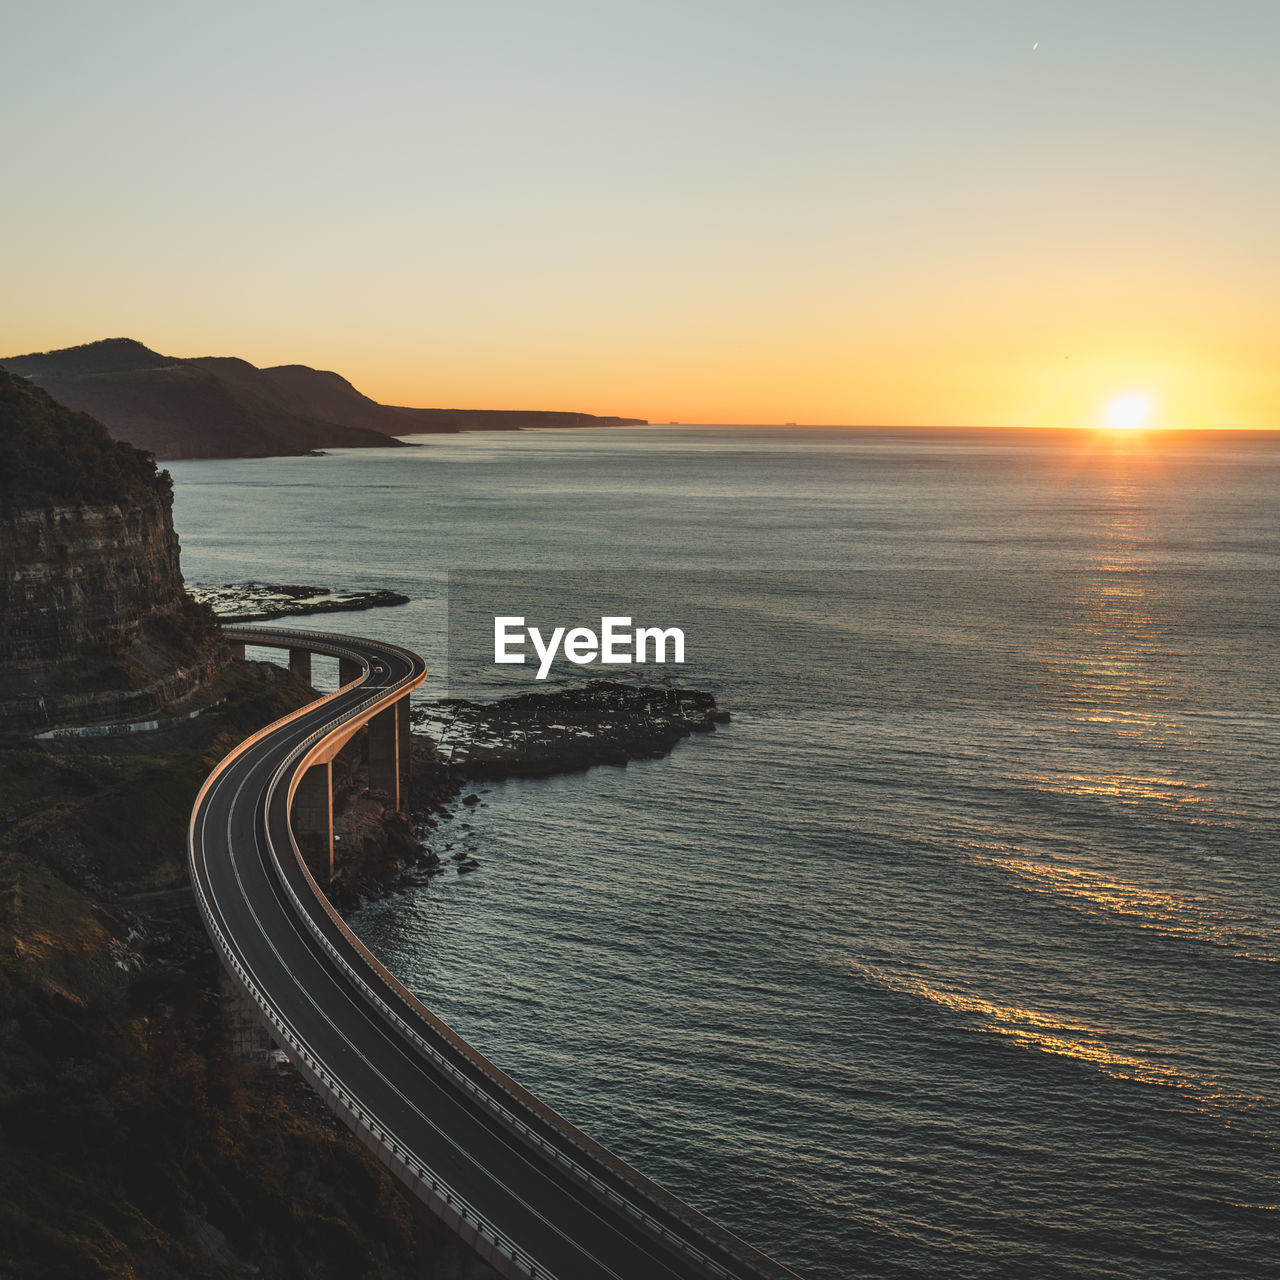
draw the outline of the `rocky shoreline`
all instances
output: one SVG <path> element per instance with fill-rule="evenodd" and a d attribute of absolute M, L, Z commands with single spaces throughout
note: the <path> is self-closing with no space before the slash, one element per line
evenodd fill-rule
<path fill-rule="evenodd" d="M 410 597 L 388 590 L 338 592 L 326 587 L 291 584 L 249 582 L 234 584 L 210 585 L 187 585 L 188 593 L 196 600 L 211 607 L 219 619 L 239 623 L 245 623 L 331 612 L 357 611 L 402 605 L 409 602 Z"/>
<path fill-rule="evenodd" d="M 335 873 L 327 891 L 338 910 L 350 911 L 372 900 L 424 884 L 444 873 L 466 874 L 481 868 L 475 844 L 466 836 L 468 811 L 482 802 L 480 794 L 466 790 L 466 783 L 519 777 L 538 778 L 605 765 L 624 766 L 631 760 L 663 758 L 683 738 L 710 731 L 731 719 L 709 692 L 596 680 L 577 688 L 517 696 L 486 704 L 451 698 L 415 708 L 412 719 L 421 731 L 413 733 L 409 818 L 387 807 L 385 799 L 367 789 L 367 775 L 357 765 L 337 784 L 342 806 L 335 819 Z"/>

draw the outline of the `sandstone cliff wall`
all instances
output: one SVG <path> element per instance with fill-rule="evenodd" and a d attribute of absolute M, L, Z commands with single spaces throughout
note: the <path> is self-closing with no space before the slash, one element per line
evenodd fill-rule
<path fill-rule="evenodd" d="M 179 547 L 166 494 L 154 493 L 115 502 L 35 505 L 8 511 L 0 543 L 0 731 L 150 716 L 189 695 L 225 656 L 210 615 L 185 595 L 179 561 Z"/>
<path fill-rule="evenodd" d="M 158 495 L 150 501 L 91 505 L 36 507 L 15 512 L 8 522 L 8 537 L 0 541 L 0 661 L 6 663 L 46 663 L 123 651 L 137 639 L 145 619 L 181 608 L 184 599 L 178 540 L 164 502 Z"/>

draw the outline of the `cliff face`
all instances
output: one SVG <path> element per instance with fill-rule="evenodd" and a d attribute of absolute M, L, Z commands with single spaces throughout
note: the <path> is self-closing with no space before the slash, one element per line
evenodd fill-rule
<path fill-rule="evenodd" d="M 293 675 L 269 664 L 231 663 L 206 682 L 226 653 L 215 618 L 183 592 L 167 479 L 144 454 L 112 442 L 103 427 L 0 369 L 0 729 L 23 729 L 24 736 L 0 734 L 0 1276 L 36 1280 L 56 1275 L 261 1279 L 394 1280 L 406 1276 L 494 1280 L 494 1275 L 350 1138 L 294 1073 L 257 1070 L 236 1062 L 238 1005 L 217 996 L 218 966 L 192 901 L 184 843 L 192 804 L 209 766 L 250 733 L 314 696 Z M 197 688 L 211 714 L 179 719 L 140 741 L 129 737 L 31 741 L 31 726 L 144 718 Z"/>
<path fill-rule="evenodd" d="M 57 406 L 42 392 L 0 371 L 0 445 L 9 455 L 0 500 L 0 730 L 149 717 L 194 690 L 225 656 L 215 619 L 185 594 L 167 479 L 146 456 L 110 440 L 101 425 Z"/>
<path fill-rule="evenodd" d="M 129 503 L 36 507 L 14 512 L 7 523 L 7 536 L 0 544 L 0 660 L 6 663 L 52 663 L 122 652 L 139 640 L 144 620 L 183 609 L 185 599 L 177 539 L 167 507 L 157 498 Z"/>

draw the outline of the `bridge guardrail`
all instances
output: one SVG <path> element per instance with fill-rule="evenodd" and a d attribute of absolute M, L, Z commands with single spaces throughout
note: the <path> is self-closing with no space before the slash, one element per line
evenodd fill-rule
<path fill-rule="evenodd" d="M 341 918 L 309 872 L 289 825 L 290 854 L 309 892 L 310 903 L 298 894 L 267 826 L 266 841 L 275 874 L 306 929 L 381 1016 L 489 1113 L 649 1232 L 673 1246 L 718 1280 L 733 1280 L 735 1273 L 594 1173 L 589 1164 L 603 1165 L 634 1193 L 670 1212 L 672 1203 L 684 1211 L 673 1216 L 711 1248 L 729 1253 L 741 1265 L 762 1276 L 789 1277 L 793 1274 L 654 1184 L 578 1131 L 498 1069 L 437 1018 L 368 951 Z M 210 787 L 224 767 L 262 739 L 354 688 L 369 675 L 369 662 L 349 645 L 359 638 L 340 634 L 242 626 L 223 628 L 230 639 L 269 647 L 302 648 L 359 662 L 364 673 L 331 694 L 257 731 L 237 747 L 205 782 L 193 811 L 192 825 Z M 285 807 L 287 816 L 310 752 L 356 717 L 367 719 L 383 704 L 408 695 L 426 677 L 425 666 L 417 655 L 399 646 L 382 642 L 366 642 L 402 655 L 417 671 L 339 714 L 296 744 L 274 773 L 266 789 L 267 808 L 286 778 Z M 387 1162 L 467 1211 L 466 1224 L 521 1269 L 538 1265 L 435 1175 L 378 1130 L 378 1141 L 392 1158 Z M 354 955 L 402 1005 L 485 1079 L 488 1088 L 483 1088 L 406 1019 L 350 962 Z M 284 1028 L 255 985 L 251 990 L 197 883 L 197 896 L 209 929 L 256 1005 L 279 1032 Z M 297 1045 L 318 1085 L 373 1134 L 377 1125 L 330 1079 L 304 1046 Z M 516 1109 L 548 1126 L 584 1158 L 580 1162 L 520 1116 Z M 317 914 L 339 935 L 348 955 L 330 937 Z M 549 1277 L 544 1269 L 525 1271 L 529 1276 Z M 194 879 L 194 848 L 189 838 Z M 496 1088 L 508 1101 L 493 1095 Z"/>
<path fill-rule="evenodd" d="M 303 714 L 313 712 L 318 704 L 312 703 L 256 731 L 236 746 L 215 768 L 202 785 L 193 808 L 188 831 L 188 859 L 194 894 L 203 922 L 224 963 L 259 1014 L 290 1053 L 291 1059 L 336 1112 L 350 1116 L 349 1125 L 358 1132 L 362 1128 L 392 1158 L 384 1161 L 405 1180 L 426 1189 L 447 1218 L 466 1228 L 532 1280 L 556 1280 L 555 1276 L 476 1209 L 447 1182 L 388 1139 L 375 1120 L 320 1063 L 293 1028 L 274 1009 L 226 937 L 206 893 L 196 854 L 196 824 L 208 795 L 228 766 L 267 737 L 286 727 Z M 320 701 L 329 701 L 357 683 L 358 679 Z M 338 656 L 355 657 L 367 671 L 367 665 L 359 655 L 348 651 Z"/>
<path fill-rule="evenodd" d="M 425 1015 L 430 1029 L 463 1055 L 471 1066 L 483 1074 L 491 1088 L 497 1088 L 522 1110 L 529 1111 L 528 1101 L 537 1102 L 469 1045 L 438 1020 L 373 957 L 342 920 L 310 874 L 290 830 L 291 852 L 313 899 L 305 903 L 295 889 L 267 827 L 267 844 L 278 878 L 311 935 L 337 963 L 370 1003 L 469 1095 L 505 1125 L 556 1161 L 563 1169 L 632 1218 L 639 1225 L 689 1257 L 718 1280 L 732 1280 L 732 1272 L 626 1196 L 540 1133 L 491 1093 L 481 1088 L 403 1018 L 354 967 L 325 931 L 314 913 L 318 910 L 326 915 L 350 950 L 420 1018 Z M 269 798 L 287 776 L 289 780 L 287 804 L 291 803 L 309 754 L 339 729 L 421 681 L 410 677 L 378 692 L 378 696 L 347 710 L 296 745 L 278 768 L 266 790 Z M 612 1157 L 558 1118 L 557 1135 L 575 1148 L 587 1162 L 598 1163 L 601 1155 Z M 626 1181 L 634 1193 L 652 1201 L 654 1189 L 667 1196 L 656 1184 L 642 1184 L 636 1174 Z M 422 660 L 397 646 L 385 645 L 417 663 Z M 699 1225 L 685 1219 L 686 1229 L 700 1234 Z M 281 629 L 274 633 L 285 639 L 292 633 Z"/>

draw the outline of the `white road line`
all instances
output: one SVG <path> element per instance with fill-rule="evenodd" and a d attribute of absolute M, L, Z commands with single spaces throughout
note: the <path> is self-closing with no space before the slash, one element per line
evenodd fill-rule
<path fill-rule="evenodd" d="M 326 715 L 313 717 L 322 722 L 316 730 L 308 730 L 308 713 L 283 718 L 229 766 L 227 775 L 219 777 L 202 797 L 200 821 L 200 853 L 203 876 L 211 892 L 206 901 L 207 910 L 213 911 L 215 906 L 206 840 L 210 813 L 216 798 L 221 802 L 225 784 L 232 780 L 233 771 L 242 774 L 227 807 L 226 839 L 228 855 L 232 850 L 232 818 L 239 810 L 244 792 L 256 773 L 272 764 L 271 757 L 279 745 L 278 738 L 288 729 L 304 731 L 289 744 L 284 760 L 262 786 L 253 820 L 254 850 L 274 901 L 295 937 L 311 955 L 334 990 L 369 1029 L 381 1038 L 380 1042 L 442 1095 L 448 1105 L 461 1108 L 461 1114 L 466 1116 L 471 1106 L 470 1122 L 478 1124 L 537 1178 L 547 1180 L 547 1168 L 533 1164 L 527 1144 L 531 1140 L 536 1149 L 543 1149 L 543 1159 L 550 1159 L 552 1168 L 562 1165 L 560 1177 L 569 1176 L 570 1185 L 563 1185 L 559 1179 L 550 1180 L 550 1185 L 576 1207 L 587 1213 L 606 1229 L 672 1277 L 679 1275 L 669 1265 L 625 1234 L 620 1234 L 618 1224 L 607 1220 L 593 1203 L 583 1197 L 592 1193 L 585 1188 L 575 1189 L 572 1184 L 580 1177 L 595 1185 L 606 1198 L 617 1201 L 625 1217 L 634 1217 L 641 1226 L 671 1240 L 685 1254 L 697 1259 L 702 1266 L 727 1276 L 725 1269 L 607 1185 L 555 1144 L 536 1134 L 525 1122 L 509 1112 L 506 1105 L 492 1094 L 491 1088 L 504 1089 L 500 1081 L 490 1080 L 488 1090 L 447 1060 L 447 1055 L 436 1049 L 375 993 L 366 979 L 354 971 L 310 914 L 289 883 L 270 833 L 269 814 L 279 784 L 291 781 L 296 769 L 289 771 L 311 746 L 361 713 L 388 701 L 390 695 L 408 684 L 420 667 L 421 660 L 395 646 L 384 646 L 382 653 L 392 652 L 406 664 L 407 672 L 401 676 L 392 678 L 390 659 L 384 659 L 386 683 L 374 683 L 371 659 L 363 652 L 348 647 L 353 637 L 324 636 L 338 642 L 329 649 L 330 654 L 355 659 L 364 667 L 365 677 L 357 689 L 354 685 L 349 690 L 357 699 L 350 707 L 339 710 L 337 704 L 340 695 L 332 695 L 323 701 Z M 619 1275 L 600 1259 L 595 1257 L 577 1240 L 567 1234 L 486 1167 L 474 1159 L 386 1075 L 334 1020 L 291 971 L 248 893 L 237 857 L 231 855 L 231 866 L 244 906 L 283 972 L 288 973 L 300 992 L 320 1018 L 330 1026 L 346 1049 L 360 1059 L 372 1074 L 434 1133 L 463 1158 L 467 1165 L 499 1188 L 574 1250 L 615 1280 L 622 1280 Z M 377 1132 L 384 1146 L 390 1146 L 406 1165 L 413 1159 L 424 1173 L 431 1168 L 416 1150 L 410 1151 L 393 1126 L 389 1127 L 333 1075 L 333 1067 L 324 1064 L 314 1045 L 303 1037 L 296 1024 L 276 1008 L 273 1016 L 288 1027 L 283 1031 L 317 1066 L 350 1101 L 339 1099 L 351 1115 Z M 494 1247 L 503 1250 L 503 1240 L 520 1253 L 530 1266 L 549 1274 L 546 1269 L 452 1189 L 446 1181 L 432 1171 L 425 1180 L 448 1204 L 450 1196 L 477 1218 L 494 1241 Z M 264 999 L 260 974 L 252 970 L 242 949 L 236 945 L 240 966 Z M 216 907 L 219 931 L 226 946 L 232 946 L 232 932 L 221 905 Z M 295 646 L 304 637 L 284 631 L 262 629 L 257 635 L 271 635 L 293 641 Z M 302 928 L 295 916 L 300 910 L 321 936 L 314 937 Z M 530 1138 L 516 1146 L 514 1136 L 507 1132 L 508 1126 L 526 1130 Z M 477 1100 L 497 1113 L 491 1116 L 483 1109 L 473 1110 Z M 481 1064 L 473 1064 L 484 1079 L 487 1075 Z M 513 1095 L 511 1101 L 524 1111 L 522 1101 Z M 245 629 L 243 637 L 250 644 L 253 632 Z M 442 1044 L 452 1052 L 458 1052 L 446 1039 Z M 409 1043 L 416 1043 L 420 1051 L 411 1052 Z M 335 960 L 339 966 L 336 973 L 329 969 Z M 450 1089 L 457 1091 L 458 1097 L 450 1097 Z M 435 1065 L 429 1061 L 432 1057 L 440 1059 Z M 566 1134 L 564 1140 L 577 1147 Z M 255 749 L 260 745 L 265 749 L 259 754 Z M 393 988 L 389 993 L 394 998 L 398 994 Z M 460 1061 L 468 1062 L 464 1052 Z M 428 1030 L 438 1035 L 427 1023 Z"/>
<path fill-rule="evenodd" d="M 434 1132 L 472 1167 L 506 1193 L 573 1249 L 595 1264 L 601 1271 L 620 1280 L 619 1274 L 558 1227 L 505 1182 L 473 1158 L 429 1116 L 376 1066 L 314 998 L 309 990 L 298 983 L 299 991 L 311 1006 L 355 1055 L 361 1059 L 372 1073 Z M 244 883 L 237 860 L 233 856 L 231 862 L 233 873 L 242 898 L 262 937 L 278 961 L 281 969 L 293 976 L 278 948 L 265 926 Z M 388 1035 L 385 1023 L 375 1020 L 365 1005 L 347 996 L 349 1006 L 359 1011 L 363 1020 L 382 1031 L 389 1047 L 399 1054 L 407 1064 L 421 1069 L 421 1059 L 408 1055 L 400 1037 Z M 233 849 L 231 822 L 245 788 L 252 779 L 252 771 L 262 764 L 249 764 L 250 751 L 237 763 L 247 774 L 236 788 L 227 808 L 227 850 Z M 499 1129 L 488 1129 L 493 1138 L 500 1142 L 535 1175 L 545 1179 L 545 1175 L 528 1158 L 527 1153 L 512 1144 Z M 282 1010 L 276 1008 L 277 1016 L 287 1023 L 291 1037 L 318 1062 L 324 1061 L 324 1057 L 312 1042 L 305 1038 L 291 1019 L 286 1018 Z M 316 945 L 315 940 L 301 931 L 289 912 L 280 904 L 281 910 L 296 938 L 309 949 Z M 616 1227 L 606 1222 L 597 1212 L 561 1187 L 556 1189 L 592 1214 L 607 1228 L 616 1232 Z M 240 951 L 241 964 L 258 985 L 262 983 L 261 975 L 250 966 L 247 955 Z M 385 1133 L 394 1132 L 383 1119 L 368 1111 L 366 1103 L 361 1106 Z M 263 852 L 258 840 L 258 822 L 255 817 L 255 852 L 261 859 Z M 201 824 L 202 836 L 207 830 L 209 802 L 206 798 L 204 819 Z M 331 975 L 326 975 L 337 990 L 342 994 L 342 985 Z M 413 1154 L 425 1168 L 429 1162 L 416 1150 Z M 226 936 L 231 937 L 230 927 L 220 909 Z M 202 856 L 205 856 L 206 841 L 202 840 Z M 538 1263 L 549 1275 L 550 1269 Z M 669 1271 L 657 1258 L 653 1260 Z M 506 1235 L 493 1227 L 497 1234 Z M 465 1198 L 458 1195 L 459 1200 L 465 1202 Z"/>

